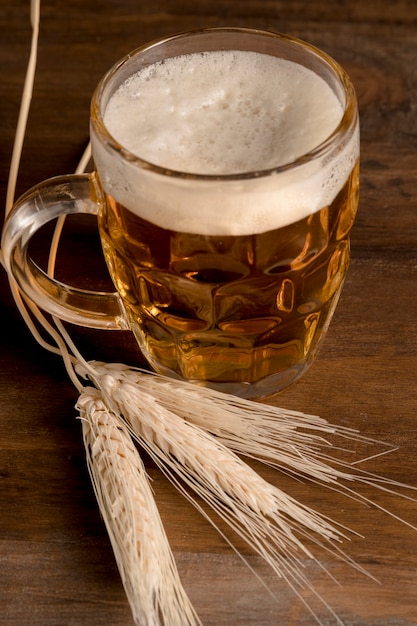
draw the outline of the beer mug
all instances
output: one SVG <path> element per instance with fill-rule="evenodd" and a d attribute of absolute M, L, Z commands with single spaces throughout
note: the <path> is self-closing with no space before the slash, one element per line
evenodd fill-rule
<path fill-rule="evenodd" d="M 176 35 L 145 45 L 127 56 L 104 76 L 92 97 L 90 133 L 95 172 L 83 175 L 69 175 L 43 182 L 19 199 L 5 223 L 2 246 L 5 264 L 24 293 L 46 311 L 72 323 L 103 329 L 130 329 L 149 364 L 157 372 L 249 398 L 271 395 L 298 379 L 312 361 L 331 321 L 349 263 L 349 238 L 358 203 L 359 127 L 355 92 L 344 70 L 323 52 L 293 37 L 250 29 L 216 28 Z M 27 252 L 31 236 L 48 221 L 70 213 L 96 214 L 103 250 L 116 293 L 98 293 L 63 285 L 36 266 Z"/>

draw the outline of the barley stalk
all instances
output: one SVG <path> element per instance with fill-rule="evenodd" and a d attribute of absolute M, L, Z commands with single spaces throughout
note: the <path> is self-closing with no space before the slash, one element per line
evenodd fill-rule
<path fill-rule="evenodd" d="M 156 506 L 145 469 L 128 431 L 120 417 L 109 411 L 97 389 L 90 388 L 80 395 L 77 406 L 80 412 L 87 462 L 95 492 L 111 542 L 122 580 L 135 622 L 139 626 L 197 626 L 200 622 L 182 586 L 172 553 Z"/>
<path fill-rule="evenodd" d="M 383 446 L 383 452 L 368 456 L 372 458 L 390 452 L 393 448 L 382 442 L 366 438 L 353 429 L 331 424 L 318 416 L 253 402 L 206 388 L 196 386 L 184 381 L 172 379 L 150 372 L 118 363 L 108 364 L 94 361 L 90 363 L 101 377 L 109 373 L 120 381 L 124 381 L 140 387 L 145 392 L 157 398 L 158 404 L 212 435 L 227 448 L 265 463 L 296 477 L 309 480 L 342 493 L 367 505 L 372 505 L 413 530 L 417 530 L 416 526 L 380 505 L 376 501 L 363 495 L 358 491 L 357 484 L 362 483 L 411 501 L 416 499 L 406 493 L 416 491 L 413 487 L 361 469 L 357 465 L 367 458 L 350 463 L 337 458 L 332 453 L 342 449 L 331 444 L 326 437 L 335 436 L 343 441 L 347 439 L 371 446 L 377 444 Z M 81 365 L 77 368 L 81 375 L 86 376 L 86 370 Z"/>
<path fill-rule="evenodd" d="M 106 406 L 125 419 L 133 435 L 153 459 L 162 471 L 191 502 L 217 527 L 215 520 L 201 506 L 196 496 L 201 498 L 270 565 L 274 572 L 286 581 L 319 623 L 317 616 L 301 595 L 301 590 L 306 588 L 322 602 L 336 619 L 337 623 L 341 622 L 324 600 L 318 596 L 305 575 L 304 568 L 306 559 L 313 560 L 321 567 L 319 562 L 301 539 L 306 538 L 342 558 L 363 573 L 368 573 L 344 554 L 338 545 L 346 536 L 337 525 L 310 508 L 303 505 L 264 479 L 234 453 L 209 433 L 189 422 L 159 403 L 156 396 L 143 391 L 137 384 L 133 384 L 110 374 L 107 367 L 107 373 L 92 376 L 95 385 L 99 388 Z"/>
<path fill-rule="evenodd" d="M 342 479 L 351 483 L 357 481 L 406 487 L 410 487 L 360 470 L 357 466 L 363 459 L 357 459 L 352 464 L 337 458 L 333 453 L 341 451 L 350 452 L 340 445 L 334 446 L 327 437 L 335 437 L 343 442 L 349 440 L 371 446 L 377 444 L 383 447 L 382 455 L 393 449 L 383 442 L 365 438 L 353 429 L 331 424 L 319 416 L 254 402 L 163 376 L 119 363 L 105 363 L 92 361 L 91 365 L 100 377 L 108 373 L 122 381 L 129 382 L 157 398 L 160 405 L 167 408 L 182 418 L 213 435 L 225 445 L 236 452 L 266 463 L 295 476 L 332 486 Z M 77 370 L 84 378 L 88 371 L 79 364 Z"/>

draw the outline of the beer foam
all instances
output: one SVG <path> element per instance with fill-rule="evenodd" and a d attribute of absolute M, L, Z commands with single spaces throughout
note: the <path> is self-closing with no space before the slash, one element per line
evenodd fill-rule
<path fill-rule="evenodd" d="M 262 171 L 288 164 L 317 147 L 332 133 L 342 119 L 343 109 L 337 97 L 321 77 L 301 65 L 265 54 L 243 51 L 216 51 L 174 57 L 147 67 L 127 79 L 109 100 L 104 116 L 106 127 L 115 140 L 133 154 L 155 165 L 175 171 L 216 176 Z M 345 182 L 357 158 L 357 137 L 329 163 L 310 162 L 285 172 L 242 180 L 202 180 L 180 179 L 141 169 L 129 162 L 121 162 L 120 156 L 111 156 L 92 136 L 95 159 L 105 191 L 132 211 L 165 228 L 205 234 L 244 234 L 266 231 L 296 221 L 328 204 Z"/>

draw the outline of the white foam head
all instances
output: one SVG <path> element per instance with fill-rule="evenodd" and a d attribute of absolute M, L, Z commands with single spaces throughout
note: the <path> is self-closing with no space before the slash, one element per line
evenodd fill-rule
<path fill-rule="evenodd" d="M 336 95 L 323 79 L 312 71 L 296 63 L 260 53 L 239 51 L 218 51 L 179 56 L 149 66 L 127 79 L 112 96 L 106 108 L 104 119 L 108 132 L 128 151 L 152 164 L 175 171 L 216 177 L 268 170 L 291 163 L 320 145 L 337 127 L 343 115 L 343 107 Z M 298 220 L 331 202 L 346 180 L 358 156 L 358 133 L 355 133 L 335 158 L 308 162 L 275 174 L 237 179 L 208 179 L 167 176 L 123 160 L 115 153 L 110 152 L 92 135 L 94 157 L 105 191 L 141 217 L 166 228 L 204 234 L 246 234 L 270 230 Z"/>

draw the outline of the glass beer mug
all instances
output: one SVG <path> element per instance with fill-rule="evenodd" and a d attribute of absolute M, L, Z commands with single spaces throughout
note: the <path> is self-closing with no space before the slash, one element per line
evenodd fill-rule
<path fill-rule="evenodd" d="M 16 204 L 5 224 L 2 243 L 5 264 L 22 290 L 43 309 L 71 323 L 102 329 L 130 329 L 154 371 L 250 398 L 273 394 L 297 379 L 311 363 L 332 317 L 349 263 L 349 238 L 358 203 L 359 129 L 356 95 L 348 76 L 331 58 L 308 44 L 288 36 L 248 29 L 218 28 L 176 35 L 144 46 L 125 57 L 101 81 L 92 99 L 90 133 L 95 170 L 92 174 L 64 176 L 44 182 L 25 194 Z M 31 236 L 48 221 L 72 212 L 96 214 L 103 250 L 116 293 L 97 293 L 63 285 L 37 267 L 27 253 Z"/>

